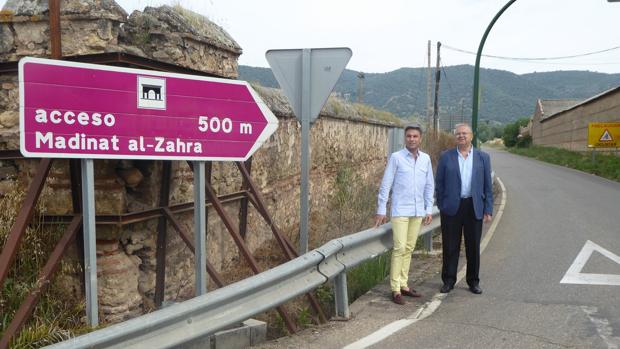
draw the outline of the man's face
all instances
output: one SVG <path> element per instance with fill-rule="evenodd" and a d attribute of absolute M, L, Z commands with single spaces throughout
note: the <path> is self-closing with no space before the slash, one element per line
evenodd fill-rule
<path fill-rule="evenodd" d="M 456 128 L 455 133 L 456 142 L 458 146 L 463 147 L 468 147 L 471 143 L 473 138 L 473 134 L 470 128 L 466 126 L 460 126 Z"/>
<path fill-rule="evenodd" d="M 408 129 L 405 134 L 405 139 L 406 147 L 410 152 L 414 152 L 419 148 L 422 137 L 421 138 L 421 133 L 419 130 L 415 129 Z"/>

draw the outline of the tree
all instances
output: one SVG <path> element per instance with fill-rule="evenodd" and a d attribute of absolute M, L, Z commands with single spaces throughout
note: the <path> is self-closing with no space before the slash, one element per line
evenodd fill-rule
<path fill-rule="evenodd" d="M 520 143 L 519 135 L 519 131 L 520 127 L 526 126 L 529 122 L 529 117 L 519 119 L 513 123 L 507 124 L 503 132 L 502 138 L 506 147 L 514 147 Z M 527 146 L 524 142 L 523 145 Z"/>

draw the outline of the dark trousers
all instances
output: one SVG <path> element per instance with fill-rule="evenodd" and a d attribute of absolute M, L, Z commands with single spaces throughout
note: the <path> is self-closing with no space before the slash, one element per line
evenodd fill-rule
<path fill-rule="evenodd" d="M 482 231 L 482 220 L 476 219 L 473 206 L 473 202 L 471 198 L 461 199 L 460 205 L 456 215 L 452 216 L 441 214 L 442 244 L 443 255 L 442 274 L 442 279 L 444 283 L 452 286 L 455 284 L 461 243 L 461 233 L 464 237 L 467 265 L 466 280 L 469 287 L 478 286 L 479 282 L 480 248 L 480 243 Z"/>

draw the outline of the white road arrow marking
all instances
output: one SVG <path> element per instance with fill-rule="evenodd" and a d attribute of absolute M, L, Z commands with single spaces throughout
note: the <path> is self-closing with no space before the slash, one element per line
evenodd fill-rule
<path fill-rule="evenodd" d="M 594 251 L 596 251 L 620 265 L 620 256 L 619 256 L 588 240 L 570 267 L 565 274 L 560 283 L 571 284 L 611 285 L 620 286 L 620 275 L 612 274 L 581 273 L 581 271 L 591 256 Z"/>

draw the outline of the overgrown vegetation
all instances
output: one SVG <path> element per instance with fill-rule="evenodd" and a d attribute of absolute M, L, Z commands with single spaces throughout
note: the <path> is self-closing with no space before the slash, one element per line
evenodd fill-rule
<path fill-rule="evenodd" d="M 349 302 L 352 302 L 364 294 L 376 285 L 384 280 L 389 275 L 391 255 L 391 252 L 389 252 L 364 262 L 347 272 L 347 281 Z"/>
<path fill-rule="evenodd" d="M 387 111 L 377 109 L 372 106 L 367 104 L 357 103 L 353 103 L 354 108 L 363 118 L 384 121 L 394 123 L 398 125 L 403 123 L 403 120 L 392 113 Z"/>
<path fill-rule="evenodd" d="M 46 262 L 49 254 L 64 231 L 62 228 L 44 228 L 37 220 L 35 215 L 34 222 L 27 228 L 21 244 L 4 284 L 0 291 L 0 336 L 2 336 L 12 320 L 18 308 L 34 287 L 39 272 Z M 64 340 L 83 332 L 87 329 L 81 320 L 84 314 L 83 304 L 69 295 L 62 294 L 57 288 L 50 286 L 50 290 L 42 295 L 35 309 L 34 314 L 11 343 L 11 348 L 37 348 Z M 0 246 L 4 246 L 22 203 L 24 194 L 16 185 L 0 199 Z M 76 267 L 69 263 L 63 262 L 60 269 L 68 270 Z M 42 208 L 37 206 L 37 212 L 41 214 Z"/>
<path fill-rule="evenodd" d="M 593 161 L 591 153 L 577 152 L 557 148 L 537 146 L 533 146 L 526 148 L 509 148 L 508 150 L 513 153 L 530 157 L 543 161 L 575 169 L 593 174 L 616 181 L 620 181 L 620 157 L 610 154 L 597 153 Z"/>
<path fill-rule="evenodd" d="M 519 131 L 521 127 L 527 126 L 529 122 L 529 118 L 522 118 L 514 122 L 507 124 L 504 129 L 502 137 L 505 146 L 508 147 L 521 147 L 519 148 L 528 147 L 531 143 L 531 137 L 528 135 L 521 138 Z"/>
<path fill-rule="evenodd" d="M 346 226 L 348 231 L 340 231 L 340 233 L 349 233 L 359 231 L 364 228 L 368 228 L 369 218 L 373 217 L 376 204 L 377 189 L 374 183 L 370 183 L 362 177 L 353 163 L 344 163 L 338 169 L 334 186 L 334 195 L 332 199 L 332 205 L 336 219 L 334 229 L 341 229 Z"/>
<path fill-rule="evenodd" d="M 453 135 L 445 132 L 439 132 L 436 139 L 429 131 L 423 135 L 423 138 L 421 148 L 424 152 L 428 153 L 431 158 L 432 165 L 434 170 L 436 168 L 439 158 L 442 152 L 448 149 L 452 148 L 456 146 L 455 140 Z"/>

